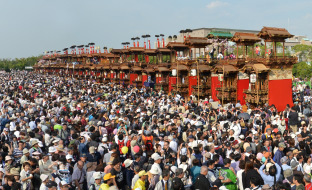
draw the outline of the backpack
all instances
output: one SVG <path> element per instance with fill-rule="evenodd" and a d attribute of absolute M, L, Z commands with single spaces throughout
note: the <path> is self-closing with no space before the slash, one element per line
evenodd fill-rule
<path fill-rule="evenodd" d="M 148 151 L 153 150 L 153 145 L 151 140 L 151 136 L 145 138 L 147 139 L 145 144 L 147 152 Z"/>
<path fill-rule="evenodd" d="M 124 140 L 120 141 L 119 139 L 118 141 L 118 145 L 120 154 L 124 154 L 122 152 L 122 147 L 124 147 Z"/>

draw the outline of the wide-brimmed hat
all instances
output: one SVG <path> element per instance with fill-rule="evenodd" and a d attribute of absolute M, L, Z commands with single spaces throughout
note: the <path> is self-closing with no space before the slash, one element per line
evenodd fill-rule
<path fill-rule="evenodd" d="M 124 161 L 125 168 L 128 168 L 133 162 L 133 160 L 127 159 Z"/>

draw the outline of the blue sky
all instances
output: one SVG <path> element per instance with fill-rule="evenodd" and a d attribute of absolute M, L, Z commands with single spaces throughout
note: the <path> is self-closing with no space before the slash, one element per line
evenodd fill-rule
<path fill-rule="evenodd" d="M 191 28 L 214 27 L 259 30 L 264 26 L 285 27 L 294 35 L 306 35 L 312 39 L 312 14 L 311 10 L 312 0 L 261 0 L 256 1 L 250 0 L 162 0 L 155 1 L 147 0 L 54 0 L 0 0 L 0 58 L 15 58 L 39 55 L 48 50 L 59 50 L 72 45 L 80 45 L 92 42 L 101 47 L 106 46 L 110 48 L 121 48 L 120 42 L 129 41 L 131 37 L 147 34 L 153 35 L 162 33 L 167 36 L 176 34 L 182 29 Z"/>

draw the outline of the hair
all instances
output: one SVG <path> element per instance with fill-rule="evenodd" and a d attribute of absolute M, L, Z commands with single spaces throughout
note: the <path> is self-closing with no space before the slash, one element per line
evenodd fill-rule
<path fill-rule="evenodd" d="M 208 171 L 208 167 L 206 166 L 201 166 L 200 174 L 201 173 L 202 174 L 207 172 Z"/>
<path fill-rule="evenodd" d="M 239 168 L 243 170 L 245 169 L 246 162 L 243 160 L 242 159 L 239 163 Z"/>
<path fill-rule="evenodd" d="M 294 174 L 294 179 L 297 181 L 299 181 L 297 182 L 303 184 L 303 179 L 302 175 L 298 174 Z"/>
<path fill-rule="evenodd" d="M 253 162 L 249 161 L 247 161 L 245 165 L 245 172 L 250 171 L 248 170 L 254 169 L 254 167 Z"/>
<path fill-rule="evenodd" d="M 187 160 L 187 156 L 186 155 L 182 155 L 180 159 L 181 159 L 181 162 L 186 162 Z"/>
<path fill-rule="evenodd" d="M 162 176 L 163 178 L 170 175 L 170 171 L 166 169 L 164 171 L 163 169 Z"/>
<path fill-rule="evenodd" d="M 200 161 L 198 159 L 194 159 L 192 163 L 194 167 L 195 166 L 199 166 L 200 165 Z"/>
<path fill-rule="evenodd" d="M 232 161 L 228 158 L 225 158 L 223 161 L 224 165 L 230 164 L 231 162 Z"/>
<path fill-rule="evenodd" d="M 261 185 L 261 182 L 259 177 L 252 176 L 250 179 L 250 183 L 255 184 L 253 185 L 257 186 Z"/>

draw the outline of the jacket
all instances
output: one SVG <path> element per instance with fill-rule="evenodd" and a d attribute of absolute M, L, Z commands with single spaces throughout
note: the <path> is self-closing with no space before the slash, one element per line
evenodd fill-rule
<path fill-rule="evenodd" d="M 154 190 L 165 190 L 164 183 L 165 185 L 164 180 L 160 180 L 156 185 Z M 170 179 L 166 182 L 168 182 L 168 185 L 167 190 L 171 190 L 172 188 L 172 181 Z"/>
<path fill-rule="evenodd" d="M 210 188 L 211 186 L 209 181 L 204 175 L 200 174 L 199 174 L 196 179 L 195 183 L 194 184 L 194 189 L 205 190 L 211 189 Z"/>

